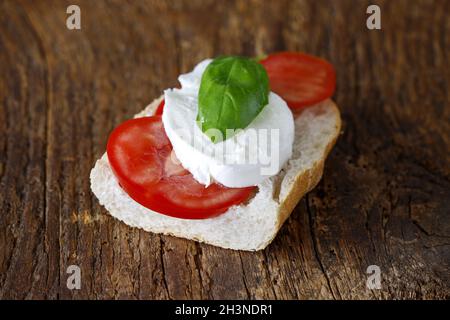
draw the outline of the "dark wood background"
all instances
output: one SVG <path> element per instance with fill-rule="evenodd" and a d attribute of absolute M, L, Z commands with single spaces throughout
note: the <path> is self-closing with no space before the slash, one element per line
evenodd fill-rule
<path fill-rule="evenodd" d="M 450 98 L 449 94 L 450 78 L 450 0 L 332 1 L 76 1 L 81 8 L 81 31 L 66 29 L 66 7 L 74 1 L 1 1 L 0 7 L 0 298 L 36 299 L 123 298 L 140 299 L 209 298 L 333 299 L 450 298 Z M 337 89 L 335 98 L 342 111 L 343 132 L 326 164 L 324 176 L 320 184 L 301 201 L 272 244 L 264 251 L 255 253 L 231 251 L 172 237 L 151 234 L 129 227 L 107 215 L 89 189 L 89 173 L 97 158 L 104 152 L 107 136 L 114 127 L 140 110 L 168 87 L 176 86 L 178 73 L 189 71 L 200 59 L 221 54 L 253 55 L 285 49 L 306 51 L 329 59 L 337 68 Z M 371 2 L 380 5 L 382 12 L 382 31 L 369 31 L 366 27 L 366 8 Z M 81 266 L 82 289 L 71 291 L 66 288 L 66 267 L 73 264 Z M 381 266 L 382 288 L 374 291 L 366 288 L 366 268 L 370 265 Z"/>

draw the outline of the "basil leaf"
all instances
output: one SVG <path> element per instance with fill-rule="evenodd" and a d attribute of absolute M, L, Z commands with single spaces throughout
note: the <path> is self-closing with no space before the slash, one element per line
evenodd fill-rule
<path fill-rule="evenodd" d="M 202 76 L 199 92 L 199 100 L 197 120 L 202 131 L 210 136 L 211 140 L 216 143 L 220 140 L 208 133 L 214 129 L 219 130 L 224 139 L 228 138 L 233 135 L 226 129 L 242 129 L 248 126 L 264 107 L 268 104 L 269 84 L 269 80 L 266 72 L 263 66 L 254 60 L 249 58 L 234 56 L 225 56 L 214 59 L 208 66 Z"/>

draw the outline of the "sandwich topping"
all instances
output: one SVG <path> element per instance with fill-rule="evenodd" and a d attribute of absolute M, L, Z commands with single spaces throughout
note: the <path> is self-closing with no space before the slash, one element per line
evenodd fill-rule
<path fill-rule="evenodd" d="M 197 120 L 203 132 L 208 135 L 208 131 L 218 131 L 221 137 L 211 137 L 214 142 L 219 142 L 229 137 L 235 129 L 245 129 L 256 117 L 268 103 L 269 87 L 269 80 L 266 72 L 263 66 L 254 60 L 244 57 L 227 56 L 217 58 L 205 64 L 207 68 L 202 71 L 200 88 L 197 89 L 198 95 L 198 105 Z"/>
<path fill-rule="evenodd" d="M 265 84 L 257 83 L 259 79 L 256 75 L 252 78 L 247 70 L 240 70 L 245 74 L 240 78 L 251 78 L 236 84 L 225 83 L 225 85 L 209 84 L 209 77 L 218 78 L 222 75 L 213 75 L 207 74 L 217 61 L 205 60 L 195 67 L 192 72 L 179 77 L 182 88 L 165 90 L 165 105 L 162 117 L 166 133 L 182 166 L 188 170 L 198 182 L 207 186 L 215 181 L 227 187 L 248 187 L 257 185 L 265 179 L 278 173 L 287 160 L 291 157 L 294 134 L 294 123 L 292 113 L 286 103 L 274 93 L 248 89 L 242 82 L 255 82 L 260 86 L 268 87 L 267 75 L 261 65 L 254 61 L 250 63 L 260 67 L 265 77 Z M 208 93 L 213 90 L 214 94 L 209 97 Z"/>
<path fill-rule="evenodd" d="M 151 116 L 126 121 L 117 127 L 110 135 L 107 146 L 107 154 L 110 165 L 121 186 L 128 194 L 134 200 L 145 207 L 157 212 L 171 216 L 189 219 L 195 219 L 208 218 L 224 212 L 231 206 L 241 203 L 249 198 L 254 188 L 228 188 L 216 183 L 210 185 L 206 187 L 195 180 L 191 174 L 176 162 L 171 144 L 165 133 L 160 116 Z"/>
<path fill-rule="evenodd" d="M 271 89 L 282 97 L 287 103 L 291 109 L 297 109 L 313 105 L 322 101 L 332 96 L 335 90 L 336 78 L 335 72 L 333 66 L 328 62 L 320 58 L 302 53 L 292 52 L 282 52 L 269 55 L 260 61 L 268 73 Z"/>
<path fill-rule="evenodd" d="M 181 89 L 169 89 L 164 92 L 164 99 L 158 107 L 154 116 L 128 120 L 116 128 L 108 138 L 107 155 L 111 168 L 123 190 L 135 201 L 153 211 L 179 218 L 194 219 L 209 218 L 225 212 L 232 206 L 245 202 L 256 190 L 256 186 L 264 180 L 277 174 L 291 157 L 294 138 L 294 121 L 291 109 L 297 109 L 315 104 L 330 97 L 334 92 L 335 76 L 333 67 L 327 61 L 300 53 L 285 52 L 267 56 L 259 62 L 253 59 L 231 56 L 205 60 L 198 64 L 192 72 L 180 76 Z"/>

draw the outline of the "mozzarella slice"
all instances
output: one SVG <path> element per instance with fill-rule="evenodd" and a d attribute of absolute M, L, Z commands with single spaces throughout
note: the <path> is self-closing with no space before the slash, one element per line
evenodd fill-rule
<path fill-rule="evenodd" d="M 165 103 L 162 118 L 166 133 L 173 146 L 176 156 L 184 168 L 190 171 L 195 179 L 206 186 L 214 182 L 218 182 L 228 187 L 245 187 L 257 185 L 267 178 L 276 175 L 291 156 L 294 137 L 294 122 L 292 113 L 284 100 L 274 93 L 270 92 L 269 97 L 269 102 L 248 126 L 230 138 L 218 143 L 213 143 L 208 136 L 201 131 L 196 121 L 198 106 L 198 93 L 202 75 L 211 59 L 207 59 L 198 64 L 192 72 L 178 76 L 182 89 L 169 89 L 164 91 Z"/>

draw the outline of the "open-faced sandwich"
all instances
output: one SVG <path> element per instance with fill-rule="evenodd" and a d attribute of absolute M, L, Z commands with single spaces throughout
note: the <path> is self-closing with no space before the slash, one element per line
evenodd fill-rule
<path fill-rule="evenodd" d="M 224 56 L 200 62 L 191 72 L 179 76 L 180 88 L 168 89 L 133 119 L 126 121 L 113 130 L 108 140 L 106 153 L 98 160 L 91 173 L 91 189 L 111 215 L 131 226 L 138 227 L 150 232 L 167 234 L 203 242 L 226 248 L 244 250 L 261 250 L 270 243 L 303 195 L 312 189 L 320 180 L 326 158 L 339 134 L 341 123 L 339 111 L 330 98 L 335 90 L 335 72 L 331 64 L 322 59 L 301 53 L 283 52 L 257 59 L 235 56 Z"/>

